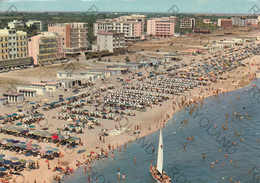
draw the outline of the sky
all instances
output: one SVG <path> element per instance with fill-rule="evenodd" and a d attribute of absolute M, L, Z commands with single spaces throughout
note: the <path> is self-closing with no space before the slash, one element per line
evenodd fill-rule
<path fill-rule="evenodd" d="M 250 14 L 248 15 L 260 14 L 260 0 L 0 0 L 0 11 L 6 11 L 12 6 L 12 10 L 23 11 L 30 11 L 53 12 L 71 11 L 90 12 L 95 11 L 104 12 L 161 12 L 165 13 L 169 12 L 174 13 L 200 13 L 223 14 Z M 94 6 L 91 10 L 91 8 L 94 4 Z"/>

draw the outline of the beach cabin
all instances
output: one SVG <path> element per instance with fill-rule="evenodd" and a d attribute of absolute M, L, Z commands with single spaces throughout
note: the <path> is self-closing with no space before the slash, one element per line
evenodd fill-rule
<path fill-rule="evenodd" d="M 116 74 L 113 75 L 118 75 L 127 73 L 128 69 L 126 68 L 119 68 L 113 65 L 114 66 L 107 66 L 108 71 L 109 70 L 110 70 L 114 71 L 112 72 Z"/>
<path fill-rule="evenodd" d="M 75 73 L 69 73 L 65 71 L 58 71 L 56 77 L 57 75 L 57 79 L 70 78 L 72 78 L 74 74 Z"/>
<path fill-rule="evenodd" d="M 23 89 L 19 89 L 18 91 L 19 93 L 23 93 L 25 97 L 33 98 L 37 96 L 36 90 Z"/>
<path fill-rule="evenodd" d="M 10 103 L 17 102 L 23 102 L 25 98 L 24 99 L 24 94 L 22 93 L 6 93 L 2 95 L 7 98 L 8 102 L 12 102 Z"/>
<path fill-rule="evenodd" d="M 88 72 L 96 74 L 103 74 L 105 78 L 109 78 L 113 75 L 116 75 L 121 73 L 116 71 L 117 70 L 103 69 L 90 69 L 86 71 L 88 71 Z"/>
<path fill-rule="evenodd" d="M 60 88 L 61 84 L 57 82 L 48 82 L 50 83 L 45 83 L 45 87 L 47 92 L 51 92 L 49 91 L 53 92 L 56 92 L 60 90 Z"/>
<path fill-rule="evenodd" d="M 27 97 L 35 97 L 39 95 L 46 95 L 46 88 L 41 86 L 35 86 L 29 85 L 31 86 L 24 85 L 21 85 L 17 86 L 17 91 L 20 93 L 24 93 L 24 96 Z"/>
<path fill-rule="evenodd" d="M 76 76 L 80 79 L 87 79 L 92 82 L 94 82 L 98 79 L 100 79 L 104 78 L 104 75 L 103 74 L 99 74 L 91 73 L 87 71 L 82 71 L 82 73 L 81 71 L 79 75 Z"/>
<path fill-rule="evenodd" d="M 60 83 L 61 83 L 61 88 L 62 86 L 65 90 L 66 89 L 74 87 L 80 86 L 82 82 L 80 80 L 70 79 L 62 79 L 57 81 Z"/>

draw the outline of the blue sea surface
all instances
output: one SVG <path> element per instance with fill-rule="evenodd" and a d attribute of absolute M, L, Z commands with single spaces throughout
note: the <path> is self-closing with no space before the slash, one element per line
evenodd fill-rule
<path fill-rule="evenodd" d="M 260 94 L 257 88 L 260 87 L 260 81 L 255 80 L 250 86 L 228 93 L 222 94 L 208 98 L 203 101 L 203 105 L 200 104 L 198 108 L 191 106 L 176 113 L 173 117 L 162 130 L 163 134 L 164 148 L 164 168 L 167 174 L 173 178 L 172 182 L 181 183 L 229 183 L 239 181 L 242 183 L 257 183 L 260 179 L 260 142 L 257 142 L 257 138 L 260 138 Z M 105 159 L 94 164 L 91 169 L 85 174 L 83 168 L 78 169 L 74 174 L 64 181 L 66 183 L 80 183 L 86 182 L 89 174 L 92 178 L 93 183 L 97 177 L 99 183 L 117 183 L 117 169 L 120 168 L 121 175 L 125 174 L 126 180 L 120 182 L 129 183 L 156 183 L 150 175 L 149 170 L 151 160 L 156 163 L 158 141 L 159 131 L 156 132 L 141 139 L 136 140 L 132 144 L 128 144 L 126 150 L 123 149 L 121 154 L 117 149 L 115 153 L 115 159 Z M 228 130 L 223 130 L 221 126 L 226 122 L 228 123 Z M 217 160 L 218 162 L 212 169 L 210 163 Z M 240 113 L 241 117 L 234 116 L 233 112 Z M 188 124 L 182 124 L 180 123 L 188 118 Z M 155 154 L 152 153 L 152 146 L 155 146 Z M 194 137 L 194 140 L 187 140 L 187 137 Z M 183 148 L 183 143 L 187 144 L 185 150 Z M 137 159 L 136 165 L 134 162 L 134 155 Z M 203 161 L 203 153 L 205 153 L 206 157 Z M 235 130 L 239 136 L 234 135 Z M 226 120 L 226 114 L 228 114 L 228 118 Z M 232 142 L 236 143 L 235 147 Z M 257 84 L 257 87 L 252 86 Z M 240 141 L 243 137 L 243 142 Z"/>

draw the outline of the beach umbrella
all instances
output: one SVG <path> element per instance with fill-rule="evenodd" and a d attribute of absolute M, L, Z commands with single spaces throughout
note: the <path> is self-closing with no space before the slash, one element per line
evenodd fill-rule
<path fill-rule="evenodd" d="M 29 132 L 29 130 L 23 130 L 22 133 L 24 134 Z"/>
<path fill-rule="evenodd" d="M 47 130 L 50 128 L 42 128 L 42 130 L 46 131 Z"/>
<path fill-rule="evenodd" d="M 69 125 L 70 128 L 75 128 L 75 126 L 73 125 Z"/>
<path fill-rule="evenodd" d="M 17 162 L 26 163 L 26 160 L 25 159 L 21 159 Z"/>
<path fill-rule="evenodd" d="M 5 157 L 5 155 L 4 154 L 0 154 L 0 158 Z"/>
<path fill-rule="evenodd" d="M 0 172 L 4 172 L 8 169 L 4 167 L 0 167 Z"/>
<path fill-rule="evenodd" d="M 21 142 L 19 140 L 16 140 L 12 142 L 15 143 L 15 144 Z"/>
<path fill-rule="evenodd" d="M 52 149 L 52 147 L 46 146 L 45 149 Z"/>
<path fill-rule="evenodd" d="M 49 150 L 44 153 L 46 154 L 50 154 L 48 155 L 53 154 L 53 151 L 51 150 Z"/>
<path fill-rule="evenodd" d="M 39 151 L 38 148 L 34 148 L 30 151 L 35 152 Z"/>
<path fill-rule="evenodd" d="M 11 160 L 15 161 L 20 159 L 17 157 L 11 157 Z"/>
<path fill-rule="evenodd" d="M 17 123 L 16 126 L 20 126 L 24 124 L 23 123 Z"/>
<path fill-rule="evenodd" d="M 12 147 L 13 145 L 13 143 L 11 142 L 9 142 L 5 145 L 8 147 Z"/>
<path fill-rule="evenodd" d="M 59 139 L 64 139 L 64 136 L 60 134 L 58 135 Z"/>
<path fill-rule="evenodd" d="M 59 149 L 55 148 L 53 149 L 52 150 L 52 151 L 57 152 L 59 152 Z"/>
<path fill-rule="evenodd" d="M 59 136 L 57 135 L 53 135 L 52 138 L 53 139 L 57 140 L 58 138 L 59 140 Z"/>
<path fill-rule="evenodd" d="M 19 147 L 24 149 L 28 146 L 24 145 L 20 145 L 21 146 Z"/>
<path fill-rule="evenodd" d="M 4 165 L 8 165 L 12 164 L 12 161 L 8 160 L 4 160 L 3 163 Z"/>
<path fill-rule="evenodd" d="M 20 166 L 21 164 L 21 162 L 16 162 L 12 164 L 15 166 Z"/>
<path fill-rule="evenodd" d="M 29 104 L 33 105 L 36 103 L 32 102 Z"/>
<path fill-rule="evenodd" d="M 5 140 L 1 142 L 1 144 L 6 145 L 8 143 L 7 140 Z"/>
<path fill-rule="evenodd" d="M 1 156 L 0 161 L 1 162 L 5 161 L 4 160 Z"/>
<path fill-rule="evenodd" d="M 39 145 L 37 144 L 32 144 L 31 146 L 35 147 L 39 147 Z"/>
<path fill-rule="evenodd" d="M 5 160 L 11 160 L 11 156 L 7 155 L 6 157 L 5 155 Z"/>
<path fill-rule="evenodd" d="M 71 137 L 70 139 L 77 140 L 79 138 L 75 137 Z"/>
<path fill-rule="evenodd" d="M 73 122 L 73 119 L 70 118 L 66 120 L 69 122 Z"/>
<path fill-rule="evenodd" d="M 7 142 L 14 142 L 14 139 L 7 139 Z"/>
<path fill-rule="evenodd" d="M 28 150 L 32 150 L 34 148 L 31 146 L 27 146 L 26 149 Z"/>
<path fill-rule="evenodd" d="M 75 140 L 71 138 L 70 138 L 66 140 L 69 142 L 73 142 Z"/>
<path fill-rule="evenodd" d="M 19 114 L 15 113 L 11 115 L 16 116 Z"/>
<path fill-rule="evenodd" d="M 35 128 L 37 126 L 31 125 L 30 124 L 29 128 Z"/>
<path fill-rule="evenodd" d="M 67 136 L 64 136 L 64 139 L 69 139 L 71 137 Z"/>

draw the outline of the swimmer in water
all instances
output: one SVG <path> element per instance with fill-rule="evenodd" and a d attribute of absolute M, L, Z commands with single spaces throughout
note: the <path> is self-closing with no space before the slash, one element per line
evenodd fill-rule
<path fill-rule="evenodd" d="M 260 142 L 260 139 L 258 138 L 257 137 L 257 142 Z"/>
<path fill-rule="evenodd" d="M 206 156 L 203 152 L 203 159 L 207 158 L 206 157 Z"/>
<path fill-rule="evenodd" d="M 226 159 L 228 156 L 227 152 L 225 155 Z"/>
<path fill-rule="evenodd" d="M 241 142 L 245 141 L 243 140 L 245 139 L 241 138 Z"/>

